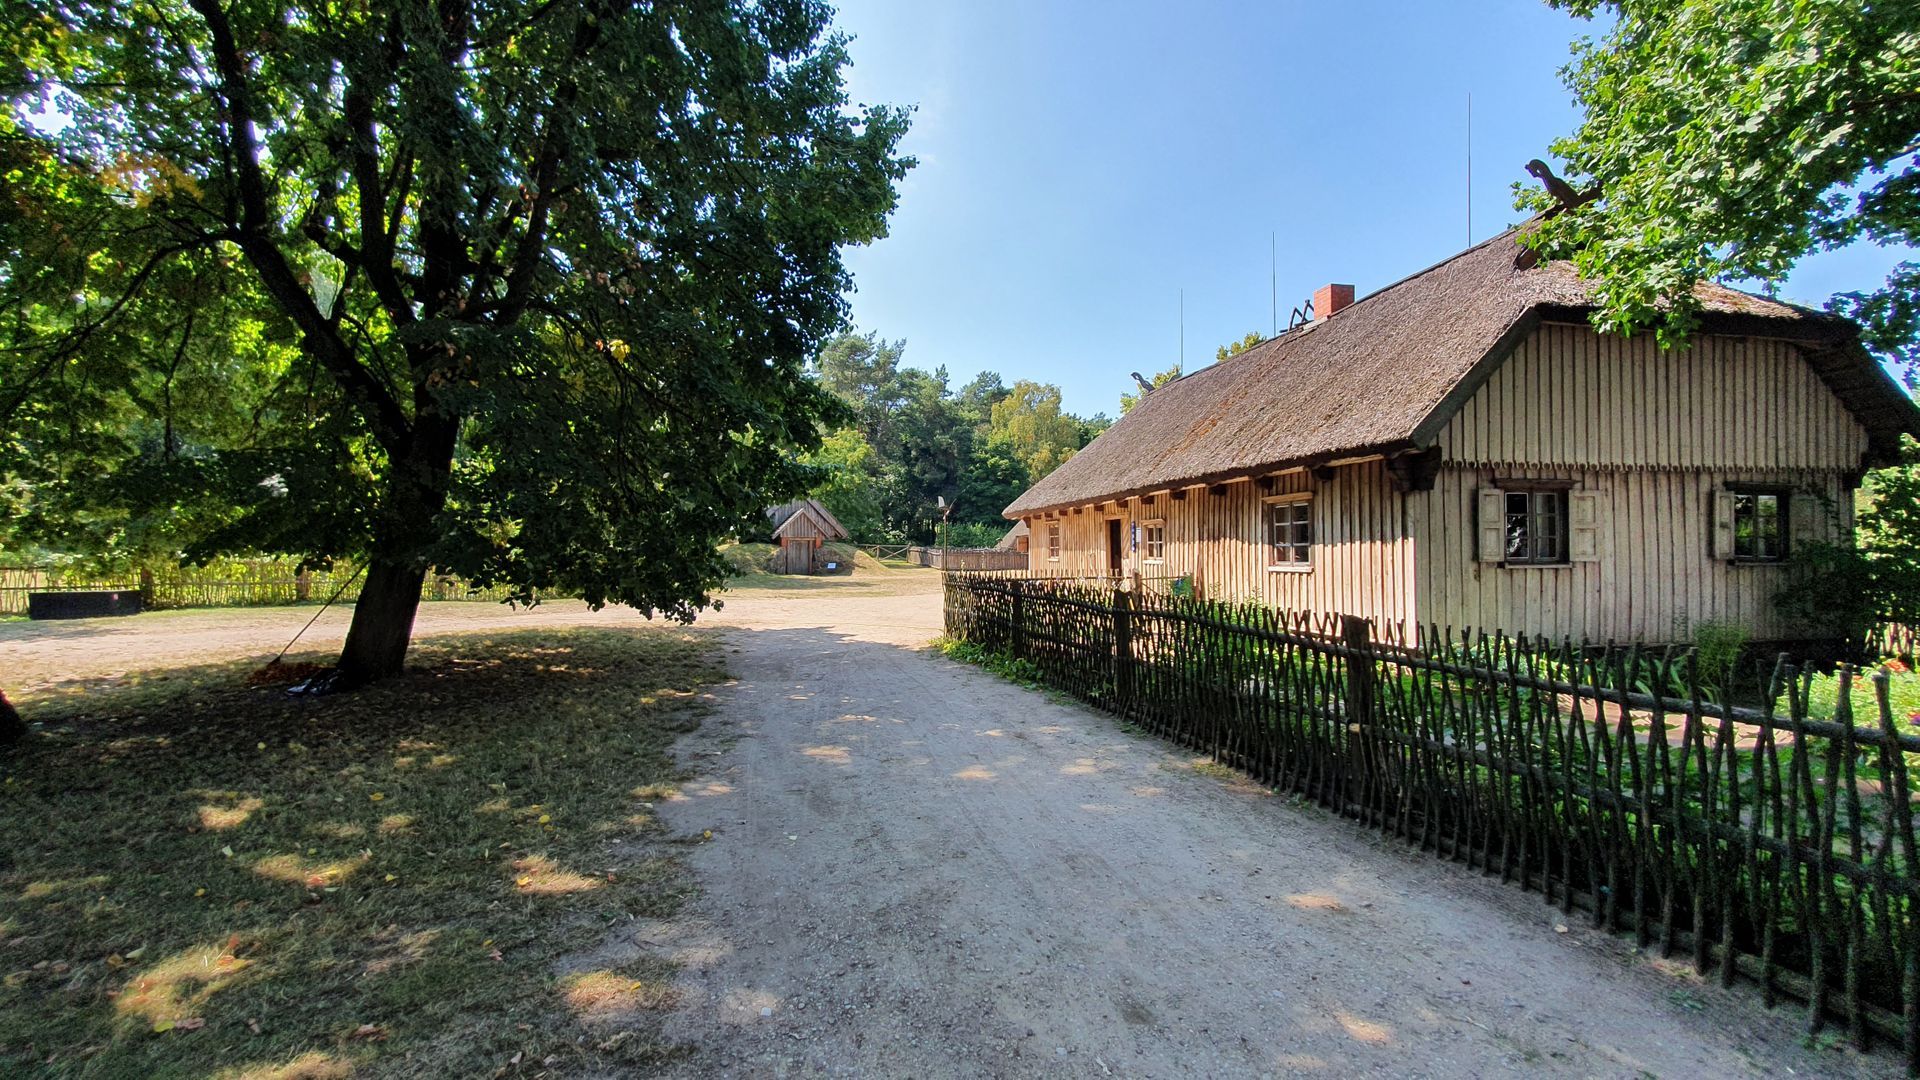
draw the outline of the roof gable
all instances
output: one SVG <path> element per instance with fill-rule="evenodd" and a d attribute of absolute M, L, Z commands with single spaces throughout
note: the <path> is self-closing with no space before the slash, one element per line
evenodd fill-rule
<path fill-rule="evenodd" d="M 816 499 L 803 498 L 766 510 L 773 528 L 772 534 L 775 538 L 819 535 L 828 540 L 850 540 L 850 534 L 831 512 Z"/>

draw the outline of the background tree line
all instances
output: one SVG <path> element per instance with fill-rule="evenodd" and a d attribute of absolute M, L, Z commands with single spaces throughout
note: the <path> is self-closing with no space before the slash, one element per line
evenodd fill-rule
<path fill-rule="evenodd" d="M 1022 379 L 1008 385 L 997 372 L 985 371 L 955 390 L 944 367 L 929 372 L 901 365 L 905 341 L 887 341 L 874 333 L 846 332 L 828 341 L 813 366 L 821 385 L 848 405 L 850 420 L 826 433 L 821 447 L 803 459 L 823 474 L 815 493 L 860 542 L 945 542 L 958 546 L 991 546 L 1009 527 L 1000 514 L 1021 492 L 1070 458 L 1111 423 L 1105 413 L 1083 418 L 1064 411 L 1059 386 Z M 940 535 L 943 501 L 953 508 L 945 535 Z"/>

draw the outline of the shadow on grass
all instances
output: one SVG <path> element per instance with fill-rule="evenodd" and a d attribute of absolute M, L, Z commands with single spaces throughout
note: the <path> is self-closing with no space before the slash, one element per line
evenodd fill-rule
<path fill-rule="evenodd" d="M 248 664 L 223 664 L 121 676 L 22 701 L 37 734 L 0 763 L 0 1074 L 101 1076 L 325 1076 L 357 1071 L 489 1076 L 515 1057 L 563 1071 L 618 1069 L 658 1062 L 671 1051 L 643 1026 L 615 1041 L 592 1037 L 553 970 L 556 959 L 597 940 L 614 920 L 671 914 L 690 886 L 635 788 L 676 782 L 669 744 L 695 724 L 720 669 L 702 636 L 665 630 L 547 630 L 422 640 L 409 675 L 350 695 L 307 700 L 244 685 Z"/>

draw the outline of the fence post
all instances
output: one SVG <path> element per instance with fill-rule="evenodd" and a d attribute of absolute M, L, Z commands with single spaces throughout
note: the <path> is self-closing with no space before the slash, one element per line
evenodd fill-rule
<path fill-rule="evenodd" d="M 1370 739 L 1365 727 L 1372 722 L 1375 687 L 1375 676 L 1371 645 L 1370 625 L 1364 618 L 1342 614 L 1342 637 L 1349 650 L 1345 663 L 1346 675 L 1345 711 L 1349 772 L 1349 797 L 1364 817 L 1366 805 L 1366 794 L 1371 781 L 1369 762 Z"/>
<path fill-rule="evenodd" d="M 139 584 L 143 608 L 150 608 L 154 606 L 155 598 L 155 578 L 151 568 L 143 566 L 139 572 Z"/>
<path fill-rule="evenodd" d="M 1025 657 L 1026 648 L 1024 590 L 1020 581 L 1010 581 L 1010 590 L 1011 620 L 1011 634 L 1010 653 L 1016 659 Z"/>
<path fill-rule="evenodd" d="M 1124 715 L 1130 706 L 1133 695 L 1133 662 L 1130 595 L 1124 590 L 1115 590 L 1112 608 L 1115 650 L 1113 671 L 1115 700 L 1115 711 Z"/>

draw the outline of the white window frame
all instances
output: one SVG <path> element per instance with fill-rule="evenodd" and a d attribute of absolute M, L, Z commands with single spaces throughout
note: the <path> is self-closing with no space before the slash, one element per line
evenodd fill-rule
<path fill-rule="evenodd" d="M 1056 521 L 1046 522 L 1046 531 L 1047 559 L 1051 562 L 1059 562 L 1061 557 L 1061 524 Z"/>
<path fill-rule="evenodd" d="M 1158 565 L 1165 563 L 1166 534 L 1166 523 L 1164 517 L 1141 520 L 1142 538 L 1142 563 Z M 1159 555 L 1154 553 L 1156 543 L 1155 536 L 1158 532 Z"/>
<path fill-rule="evenodd" d="M 1267 497 L 1261 501 L 1260 534 L 1259 538 L 1268 571 L 1280 573 L 1311 573 L 1314 567 L 1313 549 L 1316 545 L 1315 513 L 1313 505 L 1314 497 L 1312 492 L 1298 492 Z M 1306 557 L 1301 560 L 1274 561 L 1275 543 L 1273 513 L 1274 508 L 1283 505 L 1303 505 L 1307 507 L 1306 524 L 1308 534 Z M 1292 552 L 1295 546 L 1291 539 L 1287 549 Z"/>

